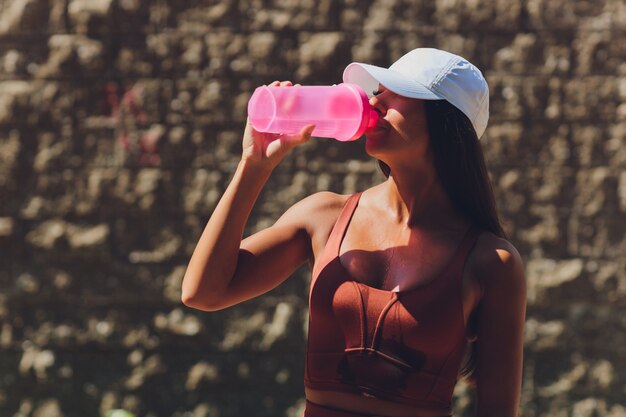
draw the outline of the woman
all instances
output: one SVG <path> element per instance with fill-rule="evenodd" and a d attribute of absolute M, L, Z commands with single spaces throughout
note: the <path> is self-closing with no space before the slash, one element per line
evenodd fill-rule
<path fill-rule="evenodd" d="M 306 417 L 384 416 L 389 417 L 450 417 L 452 392 L 460 374 L 467 375 L 477 388 L 477 416 L 516 416 L 520 395 L 525 307 L 525 282 L 522 262 L 516 249 L 506 240 L 496 213 L 494 200 L 478 140 L 486 127 L 488 116 L 488 86 L 479 70 L 461 57 L 437 49 L 420 48 L 407 53 L 388 69 L 357 63 L 350 64 L 344 73 L 344 81 L 357 83 L 373 93 L 369 103 L 380 115 L 378 124 L 366 131 L 366 151 L 378 160 L 388 179 L 383 183 L 351 196 L 322 192 L 307 197 L 287 210 L 273 226 L 241 240 L 245 224 L 259 193 L 273 169 L 292 148 L 309 140 L 314 126 L 307 126 L 297 135 L 277 135 L 255 132 L 249 124 L 244 133 L 242 158 L 232 180 L 209 221 L 192 256 L 183 283 L 183 303 L 209 312 L 222 309 L 263 294 L 280 284 L 307 260 L 314 270 L 309 297 L 309 334 L 305 372 Z M 273 83 L 288 87 L 290 82 Z"/>

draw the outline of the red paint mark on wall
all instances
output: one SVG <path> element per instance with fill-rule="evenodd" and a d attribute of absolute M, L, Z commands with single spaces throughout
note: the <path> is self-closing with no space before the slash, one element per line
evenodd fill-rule
<path fill-rule="evenodd" d="M 123 150 L 135 156 L 140 165 L 160 165 L 161 161 L 158 149 L 158 143 L 164 129 L 159 125 L 147 126 L 147 114 L 143 106 L 143 89 L 139 86 L 121 86 L 115 82 L 108 82 L 105 87 L 106 102 L 111 119 L 114 124 L 117 141 Z"/>

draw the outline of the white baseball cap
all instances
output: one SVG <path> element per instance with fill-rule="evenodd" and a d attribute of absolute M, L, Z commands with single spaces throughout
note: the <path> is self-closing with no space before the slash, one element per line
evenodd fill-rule
<path fill-rule="evenodd" d="M 489 113 L 489 92 L 487 83 L 479 69 L 462 57 L 445 51 L 431 48 L 417 48 L 407 53 L 391 65 L 388 69 L 364 63 L 351 63 L 345 68 L 342 81 L 359 85 L 368 93 L 377 90 L 379 84 L 401 96 L 427 100 L 446 100 L 459 109 L 470 119 L 479 139 L 484 132 L 487 125 Z"/>

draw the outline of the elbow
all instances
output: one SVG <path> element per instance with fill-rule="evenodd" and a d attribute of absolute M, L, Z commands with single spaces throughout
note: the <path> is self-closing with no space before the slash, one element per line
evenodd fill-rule
<path fill-rule="evenodd" d="M 181 296 L 181 301 L 185 306 L 194 308 L 197 304 L 197 300 L 194 294 L 191 293 L 183 289 Z"/>
<path fill-rule="evenodd" d="M 209 297 L 208 295 L 204 294 L 197 290 L 186 288 L 183 284 L 180 300 L 185 306 L 198 310 L 207 311 L 215 311 L 223 309 L 216 301 L 217 300 L 213 301 L 218 297 Z"/>
<path fill-rule="evenodd" d="M 185 306 L 199 310 L 206 311 L 213 311 L 217 310 L 204 300 L 196 294 L 191 293 L 183 291 L 181 297 L 181 301 Z"/>
<path fill-rule="evenodd" d="M 224 290 L 219 290 L 206 288 L 206 282 L 211 281 L 215 282 L 218 279 L 211 279 L 205 276 L 200 276 L 188 270 L 183 277 L 181 292 L 181 302 L 188 307 L 204 311 L 216 311 L 225 308 L 223 298 Z"/>

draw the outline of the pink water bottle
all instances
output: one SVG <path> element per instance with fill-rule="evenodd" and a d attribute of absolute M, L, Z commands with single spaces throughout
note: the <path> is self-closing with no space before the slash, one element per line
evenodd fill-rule
<path fill-rule="evenodd" d="M 293 134 L 299 132 L 302 127 L 309 124 L 316 124 L 311 136 L 334 138 L 340 141 L 349 141 L 357 139 L 364 133 L 367 128 L 375 125 L 378 120 L 378 113 L 371 107 L 366 93 L 359 85 L 348 83 L 343 83 L 338 85 L 326 86 L 292 86 L 288 87 L 268 86 L 261 86 L 255 90 L 248 103 L 248 117 L 255 130 L 262 132 Z"/>

